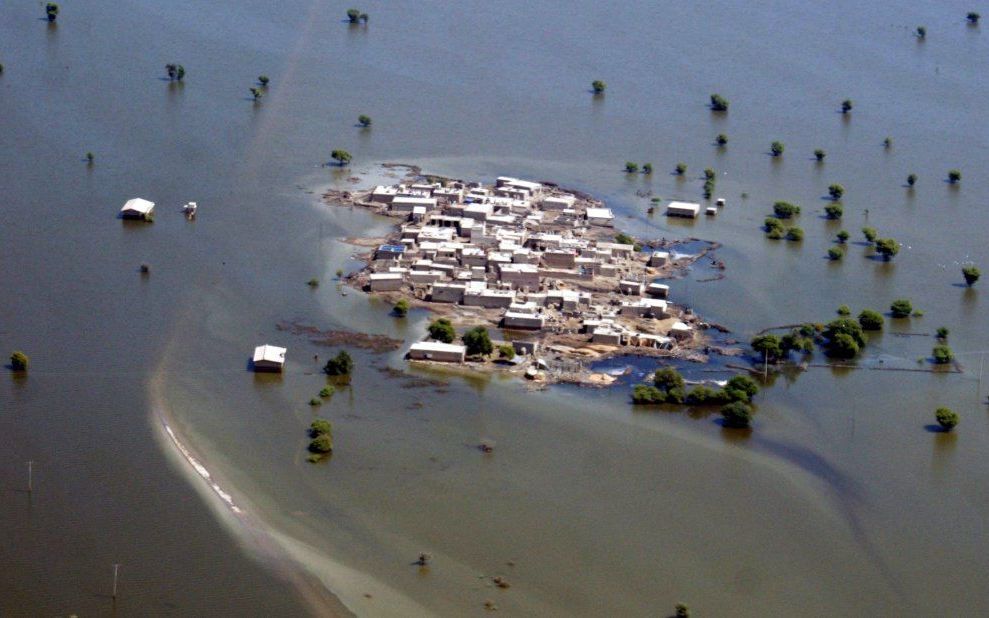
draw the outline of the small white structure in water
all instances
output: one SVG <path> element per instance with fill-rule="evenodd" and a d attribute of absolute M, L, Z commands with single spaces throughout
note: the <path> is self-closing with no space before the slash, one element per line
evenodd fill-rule
<path fill-rule="evenodd" d="M 716 206 L 710 206 L 706 208 L 705 213 L 708 216 L 715 216 L 718 214 L 718 210 Z"/>
<path fill-rule="evenodd" d="M 150 217 L 154 209 L 155 203 L 141 198 L 132 198 L 126 202 L 120 211 L 121 218 L 145 219 Z"/>
<path fill-rule="evenodd" d="M 691 218 L 696 218 L 700 211 L 700 204 L 674 201 L 667 206 L 666 215 L 669 216 L 675 216 Z"/>
<path fill-rule="evenodd" d="M 723 207 L 727 204 L 726 203 L 724 198 L 717 198 L 716 201 L 716 206 L 719 207 Z"/>
<path fill-rule="evenodd" d="M 255 371 L 271 371 L 280 372 L 284 365 L 287 349 L 285 348 L 264 344 L 255 348 L 253 358 L 253 366 Z"/>
<path fill-rule="evenodd" d="M 198 208 L 197 202 L 188 202 L 183 206 L 182 211 L 189 220 L 195 218 Z"/>

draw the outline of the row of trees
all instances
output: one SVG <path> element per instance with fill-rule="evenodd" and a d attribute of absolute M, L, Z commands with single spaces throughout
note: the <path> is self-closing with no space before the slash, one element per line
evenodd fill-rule
<path fill-rule="evenodd" d="M 632 398 L 634 404 L 658 404 L 662 403 L 700 405 L 721 405 L 721 412 L 725 426 L 732 427 L 749 427 L 754 409 L 751 404 L 751 399 L 759 392 L 759 387 L 753 379 L 743 375 L 735 376 L 729 379 L 724 387 L 715 389 L 702 385 L 696 386 L 689 391 L 685 391 L 685 381 L 680 373 L 673 367 L 662 367 L 654 373 L 653 384 L 640 384 L 633 387 Z"/>

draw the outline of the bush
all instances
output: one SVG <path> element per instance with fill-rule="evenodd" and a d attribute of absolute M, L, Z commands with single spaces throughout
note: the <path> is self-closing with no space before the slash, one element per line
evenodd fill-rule
<path fill-rule="evenodd" d="M 947 407 L 939 407 L 935 413 L 935 417 L 938 424 L 946 431 L 950 431 L 959 423 L 959 415 Z"/>
<path fill-rule="evenodd" d="M 721 133 L 716 136 L 715 141 L 717 145 L 722 146 L 726 145 L 728 141 L 728 138 L 726 134 Z"/>
<path fill-rule="evenodd" d="M 724 392 L 720 390 L 715 390 L 705 386 L 699 385 L 690 390 L 685 397 L 686 403 L 694 405 L 701 405 L 717 403 L 724 403 Z"/>
<path fill-rule="evenodd" d="M 606 89 L 606 83 L 600 80 L 596 80 L 592 82 L 591 86 L 594 93 L 597 94 L 603 93 Z"/>
<path fill-rule="evenodd" d="M 829 340 L 829 344 L 826 351 L 827 355 L 834 358 L 851 359 L 858 355 L 860 347 L 851 336 L 843 333 L 838 333 L 834 339 Z"/>
<path fill-rule="evenodd" d="M 815 149 L 814 154 L 815 157 L 818 162 L 820 162 L 824 160 L 826 156 L 826 152 L 822 149 Z"/>
<path fill-rule="evenodd" d="M 785 231 L 783 227 L 778 227 L 770 230 L 767 234 L 767 238 L 773 240 L 779 240 L 783 239 L 785 235 Z"/>
<path fill-rule="evenodd" d="M 840 219 L 843 215 L 843 208 L 841 204 L 830 204 L 825 207 L 825 213 L 827 218 L 833 220 Z"/>
<path fill-rule="evenodd" d="M 644 163 L 642 166 L 642 170 L 644 174 L 648 175 L 652 174 L 653 170 L 653 165 L 650 163 Z"/>
<path fill-rule="evenodd" d="M 653 379 L 655 387 L 667 393 L 674 389 L 682 389 L 685 383 L 683 378 L 679 372 L 673 367 L 664 367 L 655 371 Z"/>
<path fill-rule="evenodd" d="M 433 339 L 445 343 L 452 343 L 457 336 L 451 322 L 448 318 L 439 318 L 428 325 L 428 330 L 429 336 Z"/>
<path fill-rule="evenodd" d="M 951 184 L 957 184 L 961 179 L 961 173 L 958 169 L 953 169 L 948 171 L 948 179 Z"/>
<path fill-rule="evenodd" d="M 800 207 L 791 203 L 783 201 L 776 201 L 773 206 L 773 211 L 775 216 L 780 219 L 788 219 L 795 215 L 799 215 L 801 211 Z"/>
<path fill-rule="evenodd" d="M 783 224 L 779 218 L 773 217 L 767 217 L 764 221 L 764 229 L 766 232 L 770 232 L 774 230 L 778 230 L 781 232 L 785 229 Z"/>
<path fill-rule="evenodd" d="M 813 347 L 814 341 L 811 335 L 804 335 L 801 330 L 793 329 L 791 332 L 783 336 L 780 340 L 780 345 L 784 352 L 793 351 L 808 353 L 813 352 Z"/>
<path fill-rule="evenodd" d="M 328 385 L 324 387 L 319 391 L 319 396 L 322 398 L 327 398 L 333 395 L 335 391 L 335 389 L 332 385 Z"/>
<path fill-rule="evenodd" d="M 256 87 L 250 87 L 249 90 L 254 100 L 257 101 L 263 96 L 264 90 L 260 88 Z"/>
<path fill-rule="evenodd" d="M 833 261 L 840 261 L 844 255 L 844 251 L 839 247 L 832 247 L 828 249 L 828 258 Z"/>
<path fill-rule="evenodd" d="M 853 102 L 849 99 L 847 99 L 841 102 L 841 111 L 846 114 L 851 111 L 853 107 Z"/>
<path fill-rule="evenodd" d="M 729 101 L 723 97 L 719 94 L 712 94 L 710 97 L 710 106 L 713 111 L 724 112 L 728 110 L 729 106 Z"/>
<path fill-rule="evenodd" d="M 397 301 L 393 307 L 393 312 L 396 316 L 400 317 L 404 317 L 407 315 L 410 308 L 410 304 L 406 299 L 402 298 Z"/>
<path fill-rule="evenodd" d="M 910 173 L 907 177 L 906 181 L 909 187 L 913 187 L 915 184 L 917 180 L 917 175 L 914 173 Z"/>
<path fill-rule="evenodd" d="M 877 331 L 882 329 L 884 324 L 884 318 L 880 313 L 869 309 L 865 309 L 859 314 L 858 319 L 859 323 L 863 330 L 868 331 Z"/>
<path fill-rule="evenodd" d="M 966 284 L 970 287 L 977 282 L 981 275 L 980 269 L 973 265 L 967 265 L 962 268 L 962 271 Z"/>
<path fill-rule="evenodd" d="M 771 143 L 770 150 L 772 156 L 777 157 L 781 156 L 785 150 L 785 146 L 782 142 L 778 141 L 774 141 Z"/>
<path fill-rule="evenodd" d="M 11 354 L 10 361 L 12 370 L 17 371 L 26 371 L 29 364 L 29 357 L 21 351 L 15 351 Z"/>
<path fill-rule="evenodd" d="M 951 362 L 953 358 L 953 353 L 950 347 L 945 344 L 938 344 L 933 347 L 932 352 L 933 362 L 936 364 L 946 364 Z"/>
<path fill-rule="evenodd" d="M 675 606 L 675 618 L 690 618 L 690 611 L 687 605 L 678 602 Z"/>
<path fill-rule="evenodd" d="M 323 403 L 321 399 L 317 397 L 315 397 L 310 399 L 309 404 L 311 406 L 316 407 L 314 406 L 319 406 Z"/>
<path fill-rule="evenodd" d="M 716 175 L 715 171 L 711 168 L 706 168 L 703 173 L 706 180 L 711 180 L 715 179 Z"/>
<path fill-rule="evenodd" d="M 514 348 L 511 344 L 503 344 L 498 347 L 499 357 L 506 360 L 506 361 L 510 361 L 514 359 L 516 355 Z"/>
<path fill-rule="evenodd" d="M 897 299 L 892 303 L 890 307 L 893 317 L 900 318 L 909 317 L 913 311 L 911 302 L 907 299 Z"/>
<path fill-rule="evenodd" d="M 263 87 L 267 87 L 270 81 L 270 78 L 266 75 L 261 74 L 258 78 L 258 83 Z"/>
<path fill-rule="evenodd" d="M 358 122 L 360 126 L 366 128 L 372 126 L 372 121 L 371 117 L 367 115 L 361 114 L 358 118 Z"/>
<path fill-rule="evenodd" d="M 877 229 L 870 227 L 863 227 L 861 231 L 862 231 L 863 235 L 867 242 L 871 243 L 875 241 L 878 235 Z"/>
<path fill-rule="evenodd" d="M 838 307 L 837 312 L 838 316 L 848 316 L 852 313 L 850 309 L 847 305 L 843 304 Z"/>
<path fill-rule="evenodd" d="M 939 339 L 946 340 L 949 335 L 950 330 L 946 327 L 939 327 L 936 331 L 936 337 Z"/>
<path fill-rule="evenodd" d="M 462 336 L 462 340 L 466 347 L 466 353 L 469 355 L 490 355 L 494 349 L 487 329 L 481 326 L 477 326 L 469 330 Z"/>
<path fill-rule="evenodd" d="M 680 162 L 676 164 L 675 169 L 675 174 L 679 176 L 683 176 L 686 172 L 688 168 L 685 163 Z"/>
<path fill-rule="evenodd" d="M 634 404 L 649 404 L 664 403 L 666 400 L 666 393 L 655 387 L 645 384 L 640 384 L 633 387 L 632 398 Z"/>
<path fill-rule="evenodd" d="M 751 406 L 744 402 L 736 401 L 727 404 L 722 407 L 720 411 L 723 418 L 725 426 L 736 428 L 745 428 L 750 426 L 753 411 Z"/>
<path fill-rule="evenodd" d="M 314 288 L 319 286 L 319 280 L 315 278 L 311 278 L 307 283 L 308 287 Z"/>
<path fill-rule="evenodd" d="M 777 335 L 773 334 L 765 334 L 754 337 L 750 342 L 751 347 L 756 351 L 761 358 L 765 358 L 770 362 L 775 362 L 783 356 L 784 352 L 782 346 L 781 338 Z"/>
<path fill-rule="evenodd" d="M 357 9 L 352 8 L 347 10 L 346 14 L 350 23 L 355 24 L 361 21 L 367 23 L 369 17 L 367 13 L 364 13 Z"/>
<path fill-rule="evenodd" d="M 625 171 L 630 174 L 638 172 L 638 164 L 634 162 L 628 161 L 625 164 Z"/>
<path fill-rule="evenodd" d="M 325 373 L 332 376 L 348 376 L 352 373 L 353 367 L 353 361 L 350 355 L 345 350 L 341 350 L 336 356 L 328 360 L 324 368 Z"/>
<path fill-rule="evenodd" d="M 845 244 L 848 240 L 850 238 L 850 234 L 845 230 L 840 230 L 836 235 L 837 241 L 841 244 Z"/>
<path fill-rule="evenodd" d="M 804 234 L 802 228 L 794 226 L 787 229 L 786 236 L 786 240 L 791 241 L 798 242 L 803 240 Z"/>
<path fill-rule="evenodd" d="M 829 186 L 828 191 L 829 195 L 831 199 L 836 201 L 841 199 L 845 191 L 844 187 L 840 184 L 834 183 Z"/>

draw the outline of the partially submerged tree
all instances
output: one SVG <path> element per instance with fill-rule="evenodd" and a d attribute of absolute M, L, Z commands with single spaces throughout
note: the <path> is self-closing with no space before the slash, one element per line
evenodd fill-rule
<path fill-rule="evenodd" d="M 871 227 L 863 227 L 861 231 L 862 231 L 863 235 L 867 242 L 872 243 L 875 241 L 878 236 L 878 233 L 876 229 Z"/>
<path fill-rule="evenodd" d="M 833 261 L 840 261 L 844 256 L 844 250 L 840 247 L 830 247 L 828 250 L 828 258 Z"/>
<path fill-rule="evenodd" d="M 858 322 L 848 317 L 840 317 L 828 323 L 822 334 L 825 340 L 825 351 L 828 356 L 849 359 L 855 357 L 866 342 L 864 331 Z"/>
<path fill-rule="evenodd" d="M 865 309 L 859 314 L 858 319 L 859 323 L 863 330 L 868 331 L 877 331 L 882 330 L 884 323 L 884 318 L 879 312 L 869 309 Z"/>
<path fill-rule="evenodd" d="M 850 238 L 850 234 L 845 230 L 840 230 L 836 234 L 836 238 L 839 244 L 845 244 L 848 240 Z"/>
<path fill-rule="evenodd" d="M 729 107 L 729 101 L 725 98 L 719 94 L 714 93 L 710 97 L 710 106 L 713 111 L 722 112 L 726 112 Z"/>
<path fill-rule="evenodd" d="M 328 360 L 324 368 L 325 373 L 332 376 L 348 376 L 352 373 L 354 364 L 352 358 L 347 351 L 341 350 L 336 356 Z"/>
<path fill-rule="evenodd" d="M 724 146 L 728 143 L 728 139 L 727 134 L 721 133 L 716 136 L 715 141 L 718 146 Z"/>
<path fill-rule="evenodd" d="M 733 428 L 746 428 L 750 426 L 753 412 L 752 406 L 744 402 L 738 401 L 734 401 L 723 406 L 720 410 L 723 420 L 725 426 Z"/>
<path fill-rule="evenodd" d="M 915 173 L 910 173 L 907 177 L 906 182 L 909 187 L 913 187 L 914 186 L 916 182 L 918 177 Z"/>
<path fill-rule="evenodd" d="M 801 210 L 799 206 L 785 201 L 776 201 L 773 206 L 774 215 L 780 219 L 789 219 L 796 215 L 799 215 Z"/>
<path fill-rule="evenodd" d="M 827 218 L 831 220 L 835 220 L 840 219 L 843 215 L 843 208 L 841 204 L 830 204 L 825 207 L 825 213 Z"/>
<path fill-rule="evenodd" d="M 899 244 L 894 238 L 877 238 L 875 244 L 875 250 L 887 261 L 888 261 L 895 257 L 899 251 Z"/>
<path fill-rule="evenodd" d="M 367 23 L 369 19 L 368 14 L 361 11 L 358 9 L 352 8 L 347 10 L 346 14 L 348 19 L 351 24 L 356 24 L 360 22 Z"/>
<path fill-rule="evenodd" d="M 834 183 L 828 186 L 828 193 L 832 200 L 836 201 L 840 200 L 843 196 L 845 192 L 843 185 L 836 183 Z"/>
<path fill-rule="evenodd" d="M 596 94 L 601 94 L 605 92 L 607 86 L 604 81 L 600 80 L 594 80 L 591 85 L 592 91 Z"/>
<path fill-rule="evenodd" d="M 260 75 L 258 78 L 258 83 L 265 89 L 268 85 L 270 80 L 268 76 L 266 75 Z"/>
<path fill-rule="evenodd" d="M 511 344 L 503 344 L 498 346 L 499 358 L 509 361 L 513 360 L 516 355 L 514 348 Z"/>
<path fill-rule="evenodd" d="M 637 163 L 629 161 L 625 162 L 625 172 L 630 174 L 637 173 L 639 168 Z"/>
<path fill-rule="evenodd" d="M 402 298 L 397 301 L 393 307 L 393 311 L 396 316 L 401 317 L 405 317 L 408 313 L 410 306 L 408 300 Z"/>
<path fill-rule="evenodd" d="M 779 141 L 773 141 L 770 147 L 770 151 L 773 157 L 778 157 L 782 155 L 785 149 L 785 145 Z"/>
<path fill-rule="evenodd" d="M 825 158 L 826 157 L 826 153 L 823 149 L 817 148 L 819 149 L 815 149 L 814 154 L 815 157 L 818 162 L 822 162 Z"/>
<path fill-rule="evenodd" d="M 898 318 L 905 318 L 910 316 L 913 311 L 912 303 L 907 299 L 895 299 L 891 305 L 890 308 L 893 317 Z"/>
<path fill-rule="evenodd" d="M 945 407 L 940 407 L 936 409 L 935 418 L 938 424 L 945 431 L 951 431 L 960 421 L 959 415 L 950 409 Z"/>
<path fill-rule="evenodd" d="M 351 154 L 347 151 L 338 149 L 331 152 L 331 159 L 336 160 L 340 167 L 342 167 L 349 163 L 352 159 Z"/>
<path fill-rule="evenodd" d="M 10 361 L 12 370 L 17 371 L 26 371 L 29 363 L 29 358 L 23 351 L 15 351 L 11 354 Z"/>
<path fill-rule="evenodd" d="M 679 176 L 684 176 L 687 170 L 687 165 L 681 162 L 676 164 L 675 169 L 675 174 Z"/>
<path fill-rule="evenodd" d="M 777 335 L 770 333 L 769 334 L 759 335 L 753 338 L 750 343 L 751 346 L 761 359 L 774 363 L 782 359 L 785 353 L 781 343 L 781 338 Z"/>
<path fill-rule="evenodd" d="M 853 101 L 849 99 L 844 99 L 841 104 L 841 110 L 843 114 L 846 114 L 852 110 L 853 106 Z"/>
<path fill-rule="evenodd" d="M 980 17 L 980 13 L 976 12 L 967 12 L 966 18 L 969 23 L 973 25 L 978 24 Z"/>
<path fill-rule="evenodd" d="M 55 22 L 59 13 L 60 9 L 59 4 L 52 2 L 48 2 L 45 7 L 46 15 L 48 22 Z"/>
<path fill-rule="evenodd" d="M 978 281 L 981 275 L 980 269 L 973 264 L 962 266 L 962 271 L 966 284 L 970 287 Z"/>
<path fill-rule="evenodd" d="M 254 101 L 258 101 L 262 97 L 264 93 L 262 89 L 257 87 L 252 87 L 249 89 Z"/>
<path fill-rule="evenodd" d="M 946 344 L 936 344 L 932 350 L 932 356 L 934 364 L 946 364 L 951 362 L 953 358 L 953 353 L 950 347 Z"/>
<path fill-rule="evenodd" d="M 642 166 L 642 170 L 644 174 L 648 175 L 652 174 L 653 170 L 653 166 L 652 163 L 644 163 Z"/>
<path fill-rule="evenodd" d="M 366 128 L 370 127 L 372 123 L 372 120 L 370 116 L 364 114 L 360 114 L 358 118 L 358 122 L 361 127 Z"/>
<path fill-rule="evenodd" d="M 788 228 L 787 228 L 785 237 L 787 241 L 792 241 L 797 242 L 802 241 L 804 236 L 804 232 L 801 227 L 793 226 Z"/>
<path fill-rule="evenodd" d="M 949 183 L 953 184 L 957 184 L 961 179 L 961 172 L 957 169 L 953 169 L 948 171 L 948 179 Z"/>
<path fill-rule="evenodd" d="M 916 36 L 920 39 L 925 39 L 926 37 L 927 31 L 925 26 L 918 26 L 915 31 Z"/>

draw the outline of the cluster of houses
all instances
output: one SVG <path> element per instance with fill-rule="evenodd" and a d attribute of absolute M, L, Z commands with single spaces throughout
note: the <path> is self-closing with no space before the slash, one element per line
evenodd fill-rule
<path fill-rule="evenodd" d="M 377 187 L 357 201 L 403 220 L 397 235 L 375 249 L 361 281 L 370 292 L 399 293 L 430 302 L 476 307 L 496 312 L 502 329 L 545 334 L 586 333 L 591 343 L 671 349 L 693 336 L 692 326 L 672 319 L 667 286 L 651 280 L 671 259 L 666 251 L 639 252 L 634 245 L 612 242 L 614 213 L 599 204 L 536 182 L 500 176 L 493 187 L 461 182 L 426 182 Z M 464 346 L 424 341 L 410 349 L 410 357 L 457 362 L 464 360 Z M 658 321 L 669 326 L 656 333 Z M 652 322 L 654 327 L 640 328 L 644 322 Z"/>

